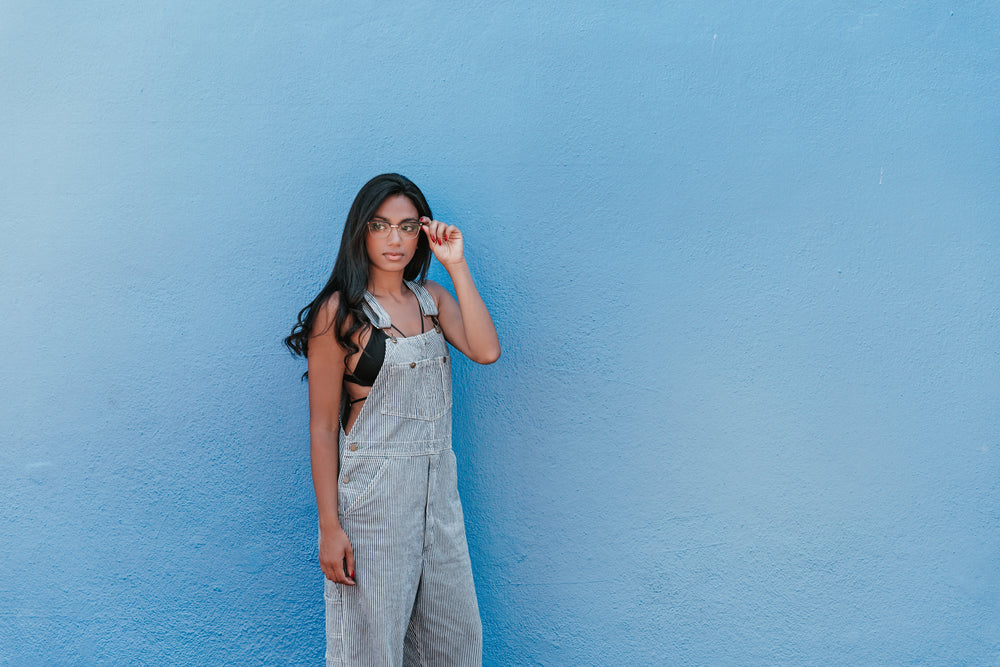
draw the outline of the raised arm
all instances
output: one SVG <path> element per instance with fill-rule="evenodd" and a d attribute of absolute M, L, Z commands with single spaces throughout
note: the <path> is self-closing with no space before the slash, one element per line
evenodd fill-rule
<path fill-rule="evenodd" d="M 427 281 L 427 287 L 438 303 L 439 320 L 446 338 L 450 343 L 468 357 L 477 363 L 488 364 L 495 362 L 502 352 L 494 323 L 475 285 L 469 268 L 465 260 L 462 233 L 456 226 L 422 218 L 423 228 L 428 237 L 432 251 L 448 272 L 455 289 L 457 300 L 445 289 L 432 281 Z"/>
<path fill-rule="evenodd" d="M 353 585 L 354 559 L 352 547 L 339 522 L 337 481 L 339 470 L 339 454 L 338 450 L 340 407 L 346 352 L 337 341 L 333 322 L 339 296 L 335 293 L 321 308 L 308 343 L 308 368 L 310 427 L 310 453 L 312 474 L 319 518 L 320 539 L 319 556 L 321 568 L 327 578 L 339 583 Z"/>

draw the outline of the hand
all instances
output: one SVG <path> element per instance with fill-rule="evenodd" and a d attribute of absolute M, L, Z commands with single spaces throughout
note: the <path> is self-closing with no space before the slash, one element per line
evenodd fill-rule
<path fill-rule="evenodd" d="M 425 216 L 420 218 L 421 225 L 430 243 L 431 250 L 440 263 L 446 267 L 450 264 L 461 263 L 464 259 L 464 253 L 462 235 L 459 229 L 453 225 L 447 225 L 441 222 L 433 220 Z"/>
<path fill-rule="evenodd" d="M 319 550 L 319 559 L 322 570 L 327 578 L 337 583 L 349 585 L 356 585 L 353 577 L 355 565 L 353 550 L 348 537 L 339 524 L 333 531 L 321 531 Z"/>

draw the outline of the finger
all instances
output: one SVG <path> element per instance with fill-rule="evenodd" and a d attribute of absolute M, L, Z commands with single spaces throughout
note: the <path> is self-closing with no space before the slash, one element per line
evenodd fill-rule
<path fill-rule="evenodd" d="M 433 244 L 437 242 L 434 232 L 433 221 L 425 216 L 420 219 L 421 225 L 422 223 L 422 228 L 427 236 L 430 243 Z"/>
<path fill-rule="evenodd" d="M 346 570 L 348 575 L 351 579 L 353 584 L 355 573 L 355 562 L 353 552 L 353 548 L 348 548 L 346 552 L 345 558 L 346 564 Z"/>
<path fill-rule="evenodd" d="M 326 565 L 323 569 L 329 579 L 337 583 L 346 583 L 346 577 L 344 573 L 344 568 L 342 562 L 335 562 Z"/>
<path fill-rule="evenodd" d="M 432 237 L 433 242 L 440 246 L 442 242 L 441 239 L 441 223 L 431 220 L 428 224 L 428 228 L 430 229 Z"/>
<path fill-rule="evenodd" d="M 445 240 L 446 242 L 445 234 L 448 226 L 441 222 L 432 219 L 428 224 L 432 231 L 434 238 L 438 245 L 442 245 Z"/>
<path fill-rule="evenodd" d="M 445 223 L 439 223 L 439 227 L 435 231 L 436 236 L 444 242 L 450 242 L 453 238 L 460 237 L 460 233 L 455 225 L 449 225 Z"/>

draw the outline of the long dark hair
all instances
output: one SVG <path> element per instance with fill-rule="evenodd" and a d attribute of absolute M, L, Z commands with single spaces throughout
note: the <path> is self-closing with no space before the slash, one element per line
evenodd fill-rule
<path fill-rule="evenodd" d="M 299 312 L 297 322 L 283 342 L 293 354 L 308 358 L 308 344 L 319 311 L 333 293 L 339 292 L 338 305 L 333 324 L 337 340 L 351 355 L 359 349 L 352 339 L 356 332 L 369 323 L 362 310 L 363 296 L 368 284 L 369 260 L 366 249 L 367 223 L 386 199 L 396 195 L 404 195 L 415 205 L 419 216 L 434 218 L 423 194 L 415 184 L 401 174 L 389 173 L 374 177 L 361 188 L 354 200 L 347 217 L 336 262 L 328 281 L 315 298 Z M 420 233 L 415 254 L 404 269 L 404 279 L 424 281 L 430 263 L 431 254 L 426 234 Z"/>

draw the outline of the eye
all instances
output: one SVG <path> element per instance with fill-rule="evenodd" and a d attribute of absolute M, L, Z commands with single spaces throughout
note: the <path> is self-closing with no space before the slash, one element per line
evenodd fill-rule
<path fill-rule="evenodd" d="M 402 233 L 409 235 L 414 235 L 418 233 L 420 229 L 420 224 L 413 222 L 407 222 L 401 224 L 399 228 Z"/>
<path fill-rule="evenodd" d="M 377 221 L 373 220 L 368 223 L 370 230 L 374 232 L 382 232 L 388 229 L 387 223 L 381 221 Z"/>

